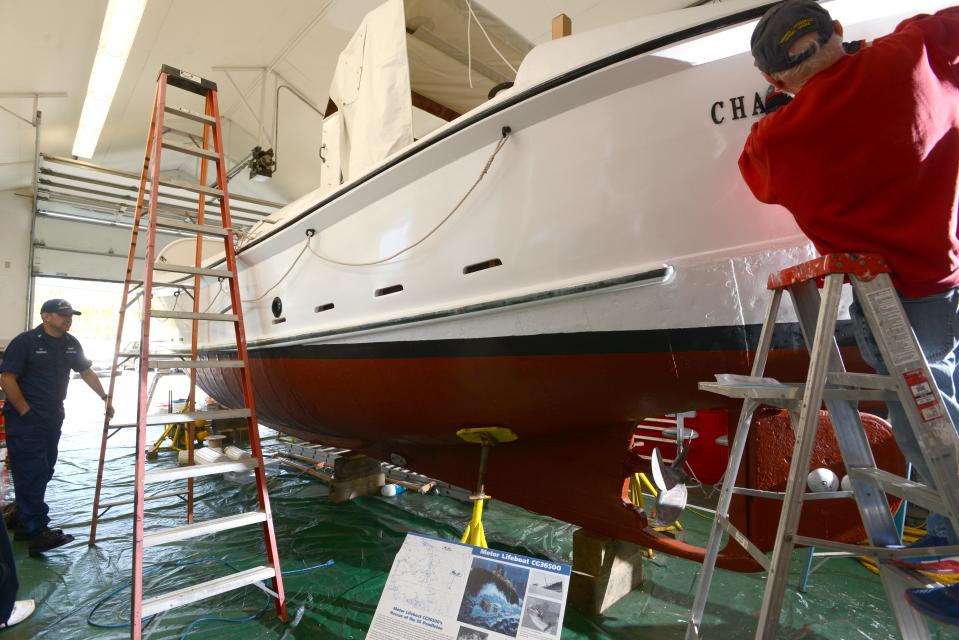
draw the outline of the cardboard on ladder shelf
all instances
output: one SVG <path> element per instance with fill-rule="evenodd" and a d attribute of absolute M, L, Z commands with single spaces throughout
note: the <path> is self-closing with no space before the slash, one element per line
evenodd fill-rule
<path fill-rule="evenodd" d="M 113 395 L 126 309 L 131 305 L 131 290 L 140 286 L 143 308 L 139 360 L 138 422 L 122 426 L 104 422 L 89 544 L 95 544 L 97 521 L 107 509 L 123 504 L 134 504 L 131 637 L 141 639 L 144 618 L 248 585 L 257 585 L 272 595 L 278 616 L 285 622 L 288 618 L 257 424 L 241 306 L 216 83 L 164 65 L 159 76 L 137 199 L 108 394 Z M 264 565 L 145 599 L 143 592 L 143 548 L 251 525 L 261 525 L 267 555 Z M 199 420 L 240 417 L 247 421 L 252 458 L 241 460 L 193 466 L 192 428 L 188 439 L 190 466 L 146 470 L 146 427 L 153 424 L 188 423 Z M 195 477 L 254 470 L 259 510 L 208 521 L 193 523 L 192 510 L 192 484 Z M 122 427 L 137 428 L 134 494 L 131 499 L 100 503 L 107 440 Z M 195 411 L 196 368 L 231 367 L 239 370 L 244 407 L 218 411 Z M 187 479 L 189 496 L 186 525 L 145 533 L 143 501 L 183 493 L 177 492 L 145 495 L 145 484 L 152 483 Z M 161 370 L 172 366 L 190 370 L 191 388 L 188 411 L 177 414 L 149 415 L 148 375 L 151 368 Z M 191 359 L 170 361 L 150 357 L 150 319 L 155 317 L 192 320 Z M 192 284 L 177 283 L 179 287 L 193 292 L 193 311 L 152 310 L 154 270 L 192 275 Z M 197 355 L 199 322 L 224 322 L 233 324 L 237 354 L 235 359 L 202 360 Z M 157 228 L 173 229 L 196 236 L 196 256 L 194 265 L 155 264 Z M 161 184 L 198 193 L 196 217 L 188 221 L 158 217 L 157 208 Z M 160 181 L 161 150 L 190 154 L 201 160 L 198 183 Z M 199 311 L 200 283 L 202 276 L 220 277 L 229 283 L 230 312 L 208 313 Z M 202 147 L 181 145 L 163 138 L 177 130 L 164 128 L 167 114 L 202 125 Z M 131 279 L 148 184 L 150 189 L 146 228 L 145 274 L 142 283 Z M 223 239 L 225 269 L 201 268 L 203 235 Z M 203 113 L 167 104 L 167 89 L 175 88 L 201 96 L 205 104 Z M 219 201 L 219 225 L 207 223 L 204 210 L 210 195 Z M 217 188 L 206 186 L 208 163 L 214 163 Z"/>
<path fill-rule="evenodd" d="M 959 531 L 959 439 L 889 276 L 889 266 L 877 255 L 831 254 L 769 276 L 768 288 L 773 290 L 750 377 L 734 381 L 701 383 L 699 388 L 744 401 L 729 460 L 686 635 L 687 640 L 703 638 L 702 623 L 719 548 L 725 532 L 732 536 L 768 573 L 755 638 L 776 638 L 787 581 L 791 553 L 797 545 L 833 548 L 876 558 L 880 577 L 901 636 L 908 640 L 929 638 L 926 620 L 904 599 L 907 588 L 929 586 L 929 578 L 893 563 L 897 558 L 959 554 L 959 546 L 915 549 L 902 549 L 886 494 L 896 495 L 946 516 Z M 728 521 L 731 496 L 744 491 L 734 485 L 744 453 L 753 411 L 763 404 L 788 408 L 795 433 L 795 443 L 773 555 L 767 557 Z M 816 436 L 820 407 L 824 402 L 830 414 L 842 457 L 852 484 L 852 492 L 837 492 L 830 497 L 855 499 L 869 539 L 869 546 L 857 546 L 797 535 L 810 456 Z M 877 468 L 855 403 L 865 399 L 901 402 L 928 465 L 936 490 Z M 847 279 L 852 284 L 889 372 L 888 376 L 846 373 L 834 336 L 842 286 Z M 810 355 L 808 375 L 804 384 L 782 384 L 763 377 L 783 291 L 790 293 Z M 816 285 L 821 278 L 825 282 L 821 296 Z"/>

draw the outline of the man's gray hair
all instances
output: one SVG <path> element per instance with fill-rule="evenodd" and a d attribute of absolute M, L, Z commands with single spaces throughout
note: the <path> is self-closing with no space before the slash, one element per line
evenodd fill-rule
<path fill-rule="evenodd" d="M 825 44 L 820 44 L 815 33 L 811 33 L 797 41 L 798 46 L 790 50 L 790 59 L 798 58 L 808 53 L 809 57 L 790 68 L 786 70 L 770 74 L 771 77 L 789 87 L 800 87 L 815 75 L 832 65 L 837 60 L 837 55 L 843 55 L 842 40 L 840 34 L 834 34 Z"/>

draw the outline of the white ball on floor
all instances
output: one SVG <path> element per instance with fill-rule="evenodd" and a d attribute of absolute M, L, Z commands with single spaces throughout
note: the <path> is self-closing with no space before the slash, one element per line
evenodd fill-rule
<path fill-rule="evenodd" d="M 848 475 L 844 475 L 841 481 L 840 486 L 843 491 L 852 491 L 851 481 Z"/>
<path fill-rule="evenodd" d="M 812 492 L 818 492 L 835 491 L 839 485 L 839 480 L 836 474 L 832 471 L 826 468 L 817 468 L 810 472 L 807 477 L 807 485 Z"/>

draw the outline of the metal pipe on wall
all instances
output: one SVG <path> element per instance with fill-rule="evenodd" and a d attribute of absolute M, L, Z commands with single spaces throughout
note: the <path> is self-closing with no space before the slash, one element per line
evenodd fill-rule
<path fill-rule="evenodd" d="M 33 176 L 33 190 L 30 217 L 30 231 L 27 270 L 27 299 L 23 331 L 29 330 L 32 325 L 32 310 L 35 293 L 34 268 L 37 208 L 38 204 L 38 188 L 40 153 L 39 148 L 42 113 L 37 109 L 39 97 L 35 95 L 33 103 L 35 116 L 33 124 L 35 131 L 35 146 Z"/>

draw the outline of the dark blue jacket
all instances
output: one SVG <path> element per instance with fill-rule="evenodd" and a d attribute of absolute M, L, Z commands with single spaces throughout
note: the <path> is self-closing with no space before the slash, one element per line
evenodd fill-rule
<path fill-rule="evenodd" d="M 57 339 L 47 334 L 41 325 L 31 330 L 21 333 L 8 344 L 0 368 L 0 373 L 12 373 L 17 375 L 17 381 L 26 401 L 39 418 L 52 421 L 62 420 L 64 416 L 63 402 L 66 396 L 71 370 L 80 372 L 90 368 L 93 363 L 84 356 L 82 346 L 76 338 L 68 333 Z M 5 402 L 4 415 L 15 417 L 20 416 L 11 402 Z"/>

